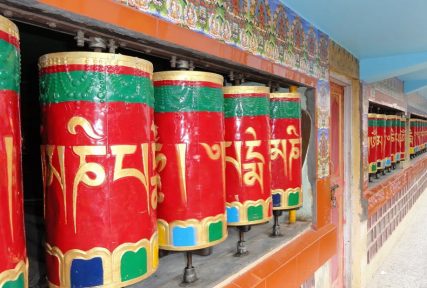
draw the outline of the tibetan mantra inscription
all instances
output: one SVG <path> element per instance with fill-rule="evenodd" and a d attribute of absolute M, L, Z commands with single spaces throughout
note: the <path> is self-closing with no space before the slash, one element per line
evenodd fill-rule
<path fill-rule="evenodd" d="M 177 251 L 189 251 L 209 247 L 220 243 L 227 238 L 227 226 L 225 213 L 224 170 L 224 141 L 223 96 L 222 92 L 223 76 L 211 73 L 194 71 L 167 71 L 154 73 L 155 105 L 155 121 L 157 126 L 156 143 L 156 159 L 159 182 L 158 190 L 159 196 L 158 216 L 159 244 L 161 249 Z"/>
<path fill-rule="evenodd" d="M 226 200 L 228 225 L 235 226 L 253 225 L 268 222 L 272 215 L 270 181 L 270 161 L 269 144 L 270 134 L 269 88 L 253 86 L 230 86 L 224 88 L 225 137 L 226 165 Z"/>
<path fill-rule="evenodd" d="M 40 100 L 42 104 L 41 148 L 44 185 L 48 280 L 52 286 L 69 287 L 121 287 L 141 281 L 151 275 L 158 267 L 158 244 L 156 224 L 156 211 L 157 201 L 155 165 L 155 145 L 154 106 L 151 63 L 137 58 L 105 53 L 86 52 L 51 53 L 40 58 Z"/>
<path fill-rule="evenodd" d="M 296 93 L 271 93 L 270 98 L 271 148 L 271 188 L 272 194 L 273 210 L 289 210 L 296 209 L 302 206 L 302 193 L 301 186 L 302 180 L 301 135 L 301 117 L 300 94 Z"/>

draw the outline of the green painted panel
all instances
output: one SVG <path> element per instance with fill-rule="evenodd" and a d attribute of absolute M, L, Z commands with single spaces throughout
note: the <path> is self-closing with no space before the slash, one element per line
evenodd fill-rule
<path fill-rule="evenodd" d="M 64 72 L 45 74 L 40 77 L 40 100 L 43 104 L 50 103 L 59 103 L 69 101 L 113 102 L 143 103 L 153 107 L 154 105 L 153 88 L 151 80 L 148 78 L 138 76 L 121 74 L 111 74 L 99 72 L 73 71 L 69 72 Z"/>
<path fill-rule="evenodd" d="M 147 273 L 147 253 L 146 248 L 140 248 L 138 251 L 134 252 L 129 251 L 124 253 L 121 259 L 121 281 L 125 281 L 137 278 Z"/>
<path fill-rule="evenodd" d="M 200 87 L 178 86 L 161 86 L 159 87 L 155 87 L 154 91 L 155 97 L 155 111 L 158 112 L 223 112 L 223 104 L 224 106 L 222 90 L 220 88 Z"/>
<path fill-rule="evenodd" d="M 248 214 L 248 221 L 253 221 L 262 220 L 263 218 L 263 209 L 262 205 L 257 205 L 259 206 L 251 206 L 249 207 L 247 212 Z"/>
<path fill-rule="evenodd" d="M 9 43 L 5 41 L 0 39 L 0 90 L 11 90 L 19 92 L 20 82 L 20 56 L 19 52 L 16 47 Z"/>
<path fill-rule="evenodd" d="M 226 118 L 232 117 L 255 116 L 269 115 L 269 99 L 266 97 L 244 97 L 240 98 L 224 98 L 224 112 Z"/>
<path fill-rule="evenodd" d="M 209 242 L 213 242 L 222 239 L 223 235 L 223 222 L 221 221 L 219 221 L 215 223 L 211 223 L 209 226 Z"/>
<path fill-rule="evenodd" d="M 301 107 L 299 102 L 293 101 L 288 102 L 286 101 L 270 101 L 270 117 L 273 118 L 301 118 Z"/>

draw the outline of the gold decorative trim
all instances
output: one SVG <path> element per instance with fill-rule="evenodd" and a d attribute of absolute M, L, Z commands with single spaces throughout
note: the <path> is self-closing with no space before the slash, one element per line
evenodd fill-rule
<path fill-rule="evenodd" d="M 395 115 L 385 115 L 386 117 L 386 119 L 397 119 L 397 116 Z"/>
<path fill-rule="evenodd" d="M 218 215 L 205 218 L 201 220 L 193 219 L 181 220 L 177 220 L 170 223 L 162 219 L 157 220 L 158 225 L 159 237 L 159 248 L 161 249 L 173 251 L 186 251 L 202 249 L 216 245 L 224 241 L 228 236 L 226 216 L 225 214 L 218 214 Z M 192 246 L 177 246 L 173 245 L 172 232 L 173 228 L 178 226 L 183 228 L 190 227 L 194 227 L 196 232 L 196 245 Z M 220 239 L 209 243 L 209 224 L 221 221 L 223 222 L 223 237 Z"/>
<path fill-rule="evenodd" d="M 17 27 L 13 22 L 6 18 L 2 16 L 0 16 L 0 30 L 18 39 L 19 41 L 19 31 Z"/>
<path fill-rule="evenodd" d="M 239 217 L 240 221 L 233 223 L 227 223 L 228 226 L 236 226 L 255 225 L 265 223 L 269 221 L 272 217 L 272 215 L 268 216 L 271 203 L 271 196 L 265 200 L 261 199 L 256 201 L 248 200 L 243 203 L 236 201 L 229 203 L 228 201 L 226 204 L 226 208 L 237 208 L 239 212 Z M 259 206 L 260 204 L 263 208 L 263 215 L 266 216 L 262 219 L 254 221 L 248 221 L 248 217 L 247 212 L 249 207 L 255 206 Z"/>
<path fill-rule="evenodd" d="M 302 96 L 298 93 L 270 93 L 270 99 L 300 99 L 301 97 Z"/>
<path fill-rule="evenodd" d="M 106 53 L 96 52 L 60 52 L 58 53 L 53 53 L 44 55 L 40 57 L 39 62 L 39 68 L 45 68 L 50 66 L 59 65 L 71 65 L 75 64 L 80 65 L 89 65 L 112 66 L 122 66 L 136 69 L 141 70 L 150 74 L 150 77 L 153 73 L 153 66 L 151 62 L 135 57 L 127 56 L 119 54 Z"/>
<path fill-rule="evenodd" d="M 303 205 L 303 197 L 301 189 L 301 187 L 298 187 L 294 188 L 289 188 L 285 190 L 283 189 L 276 189 L 272 190 L 272 195 L 279 194 L 280 194 L 281 199 L 280 199 L 282 204 L 280 207 L 274 207 L 273 205 L 273 210 L 293 210 L 299 208 Z M 291 206 L 287 205 L 288 202 L 288 198 L 291 193 L 293 194 L 298 193 L 300 194 L 299 201 L 297 205 Z M 286 204 L 286 205 L 282 205 L 284 204 Z"/>
<path fill-rule="evenodd" d="M 26 258 L 24 262 L 24 260 L 19 261 L 15 268 L 13 269 L 6 270 L 0 273 L 0 287 L 4 287 L 2 286 L 8 281 L 16 281 L 22 273 L 24 280 L 24 287 L 27 288 L 28 286 L 28 263 L 30 262 Z"/>
<path fill-rule="evenodd" d="M 222 85 L 224 80 L 223 76 L 214 73 L 197 71 L 166 71 L 162 72 L 158 72 L 154 73 L 153 77 L 153 81 L 162 81 L 166 80 L 179 81 L 192 81 L 196 82 L 199 81 L 215 83 L 215 84 Z"/>
<path fill-rule="evenodd" d="M 373 113 L 369 113 L 368 116 L 368 118 L 377 118 L 377 115 L 379 114 Z"/>
<path fill-rule="evenodd" d="M 257 93 L 261 93 L 270 94 L 270 88 L 265 86 L 226 86 L 228 87 L 223 87 L 223 93 L 226 94 L 244 94 Z"/>
<path fill-rule="evenodd" d="M 46 252 L 49 254 L 58 258 L 59 266 L 59 276 L 60 286 L 54 284 L 50 282 L 48 287 L 71 287 L 70 269 L 73 259 L 91 259 L 97 257 L 102 258 L 104 281 L 103 287 L 122 287 L 137 283 L 151 276 L 156 270 L 158 266 L 158 234 L 156 231 L 152 236 L 150 240 L 146 239 L 142 239 L 135 243 L 124 243 L 119 246 L 111 253 L 108 249 L 101 247 L 96 247 L 86 251 L 76 249 L 68 250 L 65 254 L 57 247 L 53 247 L 46 243 Z M 146 248 L 147 252 L 147 272 L 142 276 L 126 281 L 121 281 L 121 258 L 125 252 L 135 252 L 142 248 Z"/>

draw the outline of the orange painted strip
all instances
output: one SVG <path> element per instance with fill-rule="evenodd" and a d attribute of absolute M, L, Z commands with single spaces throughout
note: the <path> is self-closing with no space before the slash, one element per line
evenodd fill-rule
<path fill-rule="evenodd" d="M 163 41 L 189 49 L 194 50 L 214 56 L 269 73 L 301 83 L 308 86 L 315 87 L 317 80 L 313 77 L 304 74 L 290 69 L 237 48 L 226 44 L 196 32 L 179 26 L 115 2 L 107 0 L 90 0 L 92 1 L 80 0 L 67 1 L 59 0 L 39 0 L 40 3 L 48 5 L 55 8 L 107 23 Z"/>
<path fill-rule="evenodd" d="M 270 257 L 263 261 L 234 280 L 229 284 L 224 287 L 231 288 L 256 288 L 260 287 L 277 288 L 298 288 L 319 268 L 336 253 L 336 246 L 337 242 L 336 227 L 329 223 L 318 230 L 311 230 L 303 234 Z"/>

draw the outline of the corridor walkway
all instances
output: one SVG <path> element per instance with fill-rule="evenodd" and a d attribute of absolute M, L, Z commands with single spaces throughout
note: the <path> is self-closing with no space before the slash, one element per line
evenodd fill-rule
<path fill-rule="evenodd" d="M 409 224 L 405 231 L 383 263 L 374 275 L 374 277 L 367 286 L 369 288 L 427 288 L 427 190 L 420 197 L 413 209 L 407 217 L 411 217 L 408 222 Z"/>

